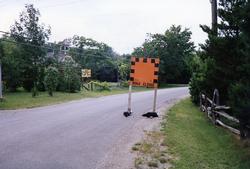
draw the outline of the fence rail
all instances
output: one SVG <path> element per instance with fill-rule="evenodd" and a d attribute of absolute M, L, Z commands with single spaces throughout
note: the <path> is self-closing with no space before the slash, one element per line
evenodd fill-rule
<path fill-rule="evenodd" d="M 220 106 L 219 97 L 219 91 L 216 89 L 215 88 L 213 95 L 213 99 L 211 99 L 206 95 L 203 93 L 200 94 L 200 107 L 201 111 L 206 113 L 208 118 L 212 121 L 213 124 L 222 126 L 223 127 L 226 129 L 230 130 L 233 133 L 239 135 L 241 134 L 239 130 L 229 125 L 224 123 L 221 119 L 222 117 L 237 124 L 239 124 L 239 120 L 225 112 L 231 109 L 230 108 L 229 106 L 221 105 Z"/>

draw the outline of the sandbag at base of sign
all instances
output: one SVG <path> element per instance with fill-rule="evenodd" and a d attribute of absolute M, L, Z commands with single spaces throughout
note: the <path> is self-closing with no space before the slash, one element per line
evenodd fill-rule
<path fill-rule="evenodd" d="M 132 115 L 132 112 L 126 111 L 128 112 L 124 112 L 123 115 L 126 117 L 128 117 Z"/>
<path fill-rule="evenodd" d="M 159 117 L 157 113 L 155 112 L 150 112 L 146 113 L 142 115 L 143 117 L 152 118 Z"/>

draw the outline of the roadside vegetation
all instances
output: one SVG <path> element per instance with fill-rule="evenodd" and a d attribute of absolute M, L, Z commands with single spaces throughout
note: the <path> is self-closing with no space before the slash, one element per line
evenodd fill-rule
<path fill-rule="evenodd" d="M 20 89 L 16 92 L 9 92 L 5 93 L 5 97 L 3 101 L 0 102 L 0 110 L 7 109 L 8 109 L 30 108 L 56 104 L 60 103 L 87 98 L 98 97 L 110 95 L 126 93 L 128 92 L 128 88 L 124 87 L 115 87 L 110 90 L 105 90 L 99 91 L 101 90 L 90 91 L 82 90 L 78 92 L 73 93 L 67 92 L 54 92 L 52 97 L 47 94 L 47 92 L 38 92 L 36 97 L 32 97 L 30 96 L 30 92 L 28 92 L 22 89 Z M 137 92 L 149 90 L 151 89 L 149 89 L 138 87 L 134 87 L 132 92 Z"/>
<path fill-rule="evenodd" d="M 203 168 L 210 169 L 250 169 L 250 147 L 241 142 L 239 138 L 231 133 L 221 128 L 213 126 L 206 117 L 196 106 L 191 103 L 190 99 L 182 101 L 176 105 L 167 113 L 167 117 L 164 123 L 163 127 L 163 131 L 165 135 L 165 142 L 169 149 L 169 153 L 175 157 L 172 161 L 173 167 L 180 169 L 186 169 L 190 168 L 197 169 Z"/>
<path fill-rule="evenodd" d="M 123 84 L 113 83 L 104 82 L 102 83 L 98 82 L 94 82 L 94 83 L 100 85 L 97 87 L 95 87 L 93 91 L 87 91 L 87 90 L 83 88 L 79 91 L 77 92 L 67 92 L 57 91 L 53 92 L 53 97 L 50 96 L 47 92 L 48 91 L 40 91 L 38 92 L 36 97 L 32 97 L 30 96 L 30 92 L 25 91 L 23 88 L 19 88 L 16 92 L 5 92 L 4 94 L 4 98 L 0 103 L 0 110 L 9 109 L 31 108 L 43 106 L 56 104 L 80 99 L 98 97 L 110 95 L 120 94 L 127 93 L 128 91 L 128 86 Z M 160 86 L 160 89 L 178 87 L 186 87 L 186 85 L 180 84 L 162 84 L 162 86 Z M 138 92 L 147 91 L 154 90 L 150 88 L 138 87 L 133 87 L 131 92 Z"/>
<path fill-rule="evenodd" d="M 147 134 L 147 138 L 140 143 L 135 144 L 132 149 L 134 152 L 138 152 L 138 156 L 135 161 L 136 168 L 150 168 L 149 165 L 153 168 L 164 168 L 162 163 L 164 163 L 165 168 L 188 169 L 250 169 L 250 146 L 248 142 L 242 142 L 239 137 L 219 127 L 216 127 L 210 123 L 204 114 L 192 103 L 190 99 L 186 99 L 173 106 L 167 113 L 163 123 L 161 131 Z"/>
<path fill-rule="evenodd" d="M 190 82 L 190 93 L 192 97 L 192 101 L 195 103 L 199 103 L 199 96 L 200 92 L 204 92 L 210 99 L 212 97 L 214 89 L 219 89 L 220 103 L 231 107 L 230 115 L 236 117 L 240 122 L 241 138 L 250 138 L 250 70 L 250 50 L 249 46 L 250 42 L 250 2 L 246 0 L 219 0 L 218 11 L 219 22 L 217 26 L 212 29 L 208 26 L 205 25 L 201 26 L 204 32 L 208 34 L 208 39 L 205 43 L 201 45 L 201 50 L 197 52 L 197 56 L 192 58 L 190 65 L 192 72 L 192 76 Z"/>

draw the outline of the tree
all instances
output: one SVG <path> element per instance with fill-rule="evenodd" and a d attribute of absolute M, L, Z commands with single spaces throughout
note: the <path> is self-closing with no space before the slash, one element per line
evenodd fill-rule
<path fill-rule="evenodd" d="M 103 81 L 117 81 L 117 75 L 118 73 L 117 66 L 115 63 L 116 59 L 117 61 L 116 55 L 112 49 L 112 48 L 107 45 L 108 44 L 98 42 L 92 39 L 83 37 L 81 36 L 75 36 L 71 39 L 73 46 L 73 48 L 71 48 L 69 53 L 78 64 L 83 68 L 87 68 L 92 70 L 92 78 L 95 79 Z"/>
<path fill-rule="evenodd" d="M 202 50 L 199 56 L 202 61 L 202 64 L 205 64 L 206 70 L 195 70 L 193 73 L 191 84 L 199 84 L 197 85 L 191 85 L 191 91 L 195 91 L 199 90 L 205 92 L 211 96 L 214 89 L 217 88 L 220 92 L 220 99 L 221 104 L 227 104 L 231 106 L 233 114 L 236 117 L 240 119 L 241 133 L 249 133 L 248 136 L 250 136 L 250 131 L 246 132 L 246 126 L 250 124 L 250 92 L 249 88 L 250 80 L 249 81 L 250 74 L 249 70 L 250 70 L 250 32 L 249 28 L 250 24 L 250 11 L 249 2 L 246 0 L 220 0 L 218 12 L 220 19 L 220 23 L 217 25 L 218 29 L 218 33 L 215 33 L 212 29 L 207 26 L 203 25 L 201 27 L 208 35 L 208 39 L 205 44 L 201 45 Z M 196 74 L 203 72 L 203 80 L 201 81 L 195 78 Z M 198 92 L 190 92 L 193 98 L 198 98 Z M 243 134 L 242 137 L 247 135 Z"/>
<path fill-rule="evenodd" d="M 208 35 L 208 39 L 204 45 L 201 45 L 202 51 L 202 56 L 203 60 L 209 59 L 213 60 L 213 67 L 212 72 L 206 78 L 211 84 L 204 89 L 207 93 L 211 93 L 215 88 L 219 89 L 220 93 L 220 97 L 225 105 L 228 100 L 228 93 L 230 85 L 234 82 L 239 80 L 242 77 L 238 71 L 237 67 L 242 64 L 243 55 L 240 54 L 240 50 L 242 45 L 241 36 L 240 38 L 241 31 L 240 26 L 243 21 L 243 17 L 242 13 L 246 0 L 220 0 L 218 14 L 222 21 L 218 25 L 218 34 L 214 33 L 212 29 L 207 26 L 203 25 L 201 27 Z"/>
<path fill-rule="evenodd" d="M 67 56 L 63 62 L 63 82 L 65 86 L 66 90 L 66 91 L 71 92 L 75 92 L 80 90 L 81 83 L 80 80 L 80 70 L 77 63 L 71 58 L 73 57 Z"/>
<path fill-rule="evenodd" d="M 14 43 L 9 42 L 8 40 L 11 40 L 11 38 L 4 37 L 0 43 L 1 43 L 2 47 L 2 60 L 1 58 L 3 69 L 3 80 L 5 83 L 5 88 L 12 92 L 16 91 L 17 87 L 21 86 L 22 78 L 23 71 L 22 70 L 23 60 L 21 56 L 20 58 L 20 53 L 22 52 L 19 46 Z"/>
<path fill-rule="evenodd" d="M 120 80 L 125 81 L 127 80 L 129 75 L 130 69 L 129 64 L 127 63 L 123 63 L 123 62 L 119 64 L 118 67 L 119 76 Z"/>
<path fill-rule="evenodd" d="M 240 78 L 239 80 L 235 81 L 230 85 L 228 93 L 229 93 L 229 100 L 230 106 L 231 106 L 235 116 L 240 119 L 240 123 L 241 137 L 243 138 L 247 137 L 250 138 L 250 129 L 245 126 L 250 126 L 250 78 L 249 80 L 250 74 L 250 32 L 249 28 L 250 24 L 250 3 L 248 0 L 244 5 L 241 10 L 241 20 L 239 28 L 242 33 L 239 36 L 240 41 L 240 45 L 238 49 L 238 52 L 240 56 L 239 58 L 241 63 L 236 67 L 237 72 L 236 72 Z"/>
<path fill-rule="evenodd" d="M 194 50 L 194 45 L 191 41 L 191 32 L 187 29 L 182 30 L 181 26 L 176 26 L 172 25 L 164 34 L 150 34 L 148 39 L 143 43 L 142 47 L 136 48 L 132 54 L 139 57 L 160 57 L 160 82 L 175 83 L 188 83 L 190 76 L 187 65 L 187 61 L 192 57 Z"/>
<path fill-rule="evenodd" d="M 58 72 L 57 68 L 50 66 L 45 70 L 45 76 L 44 80 L 45 86 L 50 96 L 53 96 L 53 92 L 56 90 L 58 83 L 59 72 Z"/>
<path fill-rule="evenodd" d="M 43 24 L 39 24 L 39 20 L 40 14 L 39 10 L 35 8 L 32 4 L 27 4 L 24 11 L 20 13 L 19 20 L 14 23 L 11 28 L 11 36 L 19 43 L 23 50 L 22 56 L 25 62 L 22 66 L 24 71 L 23 78 L 23 87 L 29 91 L 34 87 L 34 96 L 37 87 L 37 83 L 43 79 L 43 77 L 38 78 L 40 73 L 41 75 L 44 71 L 45 50 L 42 47 L 48 39 L 50 34 L 50 28 L 44 28 Z"/>

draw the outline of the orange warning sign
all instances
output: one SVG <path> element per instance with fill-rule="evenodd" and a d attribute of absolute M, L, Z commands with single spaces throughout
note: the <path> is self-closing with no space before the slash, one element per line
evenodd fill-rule
<path fill-rule="evenodd" d="M 146 87 L 157 88 L 158 86 L 158 80 L 159 64 L 160 60 L 157 58 L 140 58 L 132 57 L 131 60 L 131 65 L 130 82 L 131 82 L 133 86 L 142 86 Z"/>

